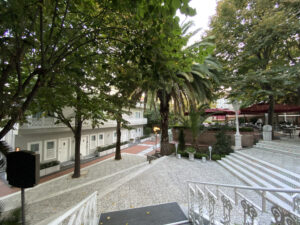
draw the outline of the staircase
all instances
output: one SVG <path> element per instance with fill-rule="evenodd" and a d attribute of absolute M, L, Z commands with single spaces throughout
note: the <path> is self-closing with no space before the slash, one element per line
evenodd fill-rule
<path fill-rule="evenodd" d="M 260 158 L 256 158 L 255 154 L 251 154 L 251 149 L 244 151 L 240 151 L 233 153 L 218 161 L 218 163 L 249 185 L 252 186 L 257 186 L 269 188 L 298 189 L 300 188 L 300 175 L 291 171 L 285 169 L 271 163 L 267 162 Z M 300 147 L 295 145 L 278 142 L 270 142 L 262 141 L 257 144 L 253 149 L 254 153 L 256 148 L 265 151 L 287 154 L 295 155 L 299 154 L 300 158 Z M 279 205 L 288 210 L 291 210 L 293 205 L 293 198 L 292 194 L 284 193 L 267 193 L 266 198 L 275 204 Z"/>
<path fill-rule="evenodd" d="M 253 147 L 255 148 L 273 152 L 280 153 L 294 157 L 296 157 L 300 159 L 300 144 L 298 145 L 294 143 L 291 143 L 279 141 L 260 141 Z"/>

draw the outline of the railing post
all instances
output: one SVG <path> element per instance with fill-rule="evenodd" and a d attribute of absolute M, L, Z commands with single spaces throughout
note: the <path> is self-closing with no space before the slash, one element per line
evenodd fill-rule
<path fill-rule="evenodd" d="M 266 191 L 262 191 L 262 212 L 266 212 Z"/>
<path fill-rule="evenodd" d="M 237 207 L 238 203 L 238 198 L 237 189 L 235 186 L 234 191 L 234 196 L 235 204 Z"/>

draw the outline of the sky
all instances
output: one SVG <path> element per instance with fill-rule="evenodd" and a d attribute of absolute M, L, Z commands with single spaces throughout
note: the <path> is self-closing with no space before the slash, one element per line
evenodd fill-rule
<path fill-rule="evenodd" d="M 196 9 L 197 13 L 195 16 L 187 18 L 187 21 L 192 20 L 195 24 L 192 28 L 192 30 L 199 28 L 202 28 L 200 32 L 196 35 L 192 37 L 189 43 L 190 44 L 196 41 L 200 40 L 200 38 L 204 31 L 208 29 L 209 22 L 209 18 L 213 15 L 215 14 L 216 10 L 217 0 L 191 0 L 190 4 L 189 4 L 191 7 Z M 186 16 L 179 13 L 177 14 L 180 18 L 180 22 L 183 22 L 186 18 Z"/>

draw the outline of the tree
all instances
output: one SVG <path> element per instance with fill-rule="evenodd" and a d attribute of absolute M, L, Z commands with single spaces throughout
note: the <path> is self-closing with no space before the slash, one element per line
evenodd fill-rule
<path fill-rule="evenodd" d="M 46 1 L 42 0 L 32 1 L 24 1 L 13 0 L 9 1 L 1 1 L 0 6 L 1 9 L 0 14 L 1 21 L 0 30 L 0 68 L 1 72 L 0 83 L 0 126 L 4 128 L 0 132 L 1 139 L 13 126 L 17 122 L 25 118 L 25 113 L 29 108 L 41 87 L 47 86 L 48 82 L 54 79 L 58 68 L 69 60 L 76 51 L 81 50 L 93 54 L 101 54 L 102 51 L 98 48 L 91 52 L 89 49 L 96 45 L 101 46 L 108 46 L 111 41 L 121 41 L 125 42 L 127 40 L 120 40 L 125 34 L 131 36 L 131 28 L 118 26 L 115 21 L 118 17 L 118 21 L 126 19 L 115 6 L 120 1 L 98 1 L 94 0 L 72 1 L 68 0 L 64 1 Z M 126 5 L 122 5 L 124 12 L 133 5 L 129 3 Z M 135 1 L 136 5 L 143 1 Z"/>
<path fill-rule="evenodd" d="M 214 35 L 216 39 L 216 49 L 215 53 L 218 59 L 223 63 L 225 75 L 223 82 L 225 86 L 232 88 L 231 97 L 235 99 L 240 99 L 249 104 L 262 101 L 270 103 L 269 112 L 268 123 L 272 125 L 273 119 L 274 105 L 276 101 L 286 101 L 286 94 L 294 96 L 298 96 L 299 86 L 299 66 L 300 47 L 298 34 L 300 30 L 299 23 L 300 15 L 298 10 L 299 6 L 299 2 L 288 1 L 266 0 L 253 1 L 251 0 L 238 1 L 234 0 L 223 0 L 218 2 L 217 13 L 211 21 L 209 35 Z"/>
<path fill-rule="evenodd" d="M 108 101 L 110 90 L 107 81 L 109 80 L 110 76 L 103 71 L 101 67 L 101 62 L 98 57 L 96 58 L 90 57 L 83 62 L 80 62 L 82 58 L 80 52 L 75 53 L 71 64 L 63 64 L 59 71 L 56 75 L 57 79 L 51 83 L 48 87 L 41 88 L 39 95 L 35 102 L 37 111 L 45 111 L 48 115 L 57 119 L 57 123 L 63 123 L 72 131 L 75 141 L 75 161 L 73 178 L 77 178 L 80 177 L 80 148 L 82 127 L 86 126 L 94 128 L 106 119 L 105 113 L 108 109 Z"/>

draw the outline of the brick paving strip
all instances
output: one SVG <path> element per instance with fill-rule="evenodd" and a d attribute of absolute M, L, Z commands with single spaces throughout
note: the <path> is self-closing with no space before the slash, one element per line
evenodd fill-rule
<path fill-rule="evenodd" d="M 133 146 L 127 148 L 122 150 L 122 153 L 138 154 L 148 149 L 153 148 L 151 147 L 155 145 L 155 142 L 151 141 L 147 141 L 140 144 Z M 19 188 L 11 187 L 4 182 L 4 181 L 0 179 L 0 198 L 19 191 L 21 190 Z M 54 179 L 65 175 L 73 172 L 75 168 L 71 168 L 65 170 L 54 173 L 41 178 L 39 184 L 41 184 Z M 113 153 L 99 158 L 97 158 L 91 161 L 84 163 L 81 164 L 81 168 L 84 168 L 92 165 L 110 158 L 114 157 L 115 153 Z M 156 151 L 151 151 L 146 154 L 154 154 L 155 152 Z"/>

